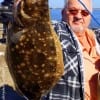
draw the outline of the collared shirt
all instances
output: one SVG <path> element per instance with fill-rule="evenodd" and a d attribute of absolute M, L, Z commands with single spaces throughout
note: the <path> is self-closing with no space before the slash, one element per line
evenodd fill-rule
<path fill-rule="evenodd" d="M 98 85 L 97 81 L 98 77 L 97 74 L 98 76 L 98 70 L 100 67 L 100 54 L 99 56 L 96 50 L 96 48 L 95 35 L 93 31 L 89 29 L 87 29 L 83 34 L 77 35 L 76 33 L 76 35 L 78 38 L 79 42 L 80 42 L 83 53 L 83 57 L 84 69 L 84 73 L 85 85 L 85 89 L 84 87 L 85 91 L 85 100 L 97 100 L 97 83 Z M 99 62 L 99 64 L 97 63 L 95 62 Z"/>
<path fill-rule="evenodd" d="M 84 75 L 83 70 L 84 70 L 83 66 L 83 62 L 82 49 L 81 49 L 79 41 L 75 35 L 71 30 L 69 26 L 68 26 L 66 22 L 58 22 L 53 24 L 54 26 L 54 28 L 58 36 L 61 43 L 62 48 L 63 52 L 64 66 L 64 73 L 60 80 L 59 81 L 55 86 L 48 94 L 45 99 L 42 100 L 84 100 L 85 93 L 84 92 Z M 96 44 L 98 44 L 97 41 L 99 42 L 100 38 L 98 35 L 100 32 L 97 31 L 96 33 L 97 39 Z M 99 50 L 100 48 L 99 44 L 96 49 L 98 49 L 99 54 L 100 54 Z"/>

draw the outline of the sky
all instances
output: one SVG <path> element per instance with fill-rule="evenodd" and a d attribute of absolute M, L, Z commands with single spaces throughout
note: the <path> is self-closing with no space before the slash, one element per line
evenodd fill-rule
<path fill-rule="evenodd" d="M 59 8 L 63 7 L 64 3 L 64 0 L 49 0 L 49 3 L 50 7 L 54 8 L 58 7 Z M 92 0 L 93 4 L 93 8 L 100 8 L 100 2 L 99 4 L 100 1 L 98 0 Z"/>
<path fill-rule="evenodd" d="M 50 8 L 62 8 L 64 4 L 64 0 L 49 0 L 49 4 Z M 100 2 L 99 4 L 100 1 L 98 0 L 92 0 L 93 2 L 93 8 L 100 8 Z M 1 3 L 3 0 L 0 0 Z"/>

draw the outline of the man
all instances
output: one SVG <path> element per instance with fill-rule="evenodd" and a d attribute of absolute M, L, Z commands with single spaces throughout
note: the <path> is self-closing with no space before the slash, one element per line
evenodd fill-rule
<path fill-rule="evenodd" d="M 92 12 L 92 5 L 91 0 L 82 0 L 84 3 L 87 9 L 84 8 L 80 3 L 78 0 L 68 0 L 66 3 L 64 8 L 62 12 L 62 21 L 54 24 L 54 28 L 57 33 L 59 38 L 61 42 L 63 52 L 64 64 L 64 70 L 65 70 L 63 75 L 59 81 L 55 86 L 47 95 L 42 98 L 42 100 L 97 100 L 97 77 L 99 77 L 99 75 L 98 73 L 100 69 L 100 62 L 99 49 L 98 51 L 99 46 L 98 42 L 97 42 L 94 34 L 91 29 L 90 31 L 88 28 L 90 21 L 91 17 L 89 13 L 89 12 Z M 87 10 L 88 9 L 89 11 L 88 12 Z"/>
<path fill-rule="evenodd" d="M 56 85 L 50 92 L 46 98 L 49 98 L 45 100 L 100 100 L 98 99 L 97 98 L 97 90 L 98 80 L 100 68 L 100 53 L 99 49 L 100 47 L 95 37 L 95 35 L 93 31 L 89 29 L 88 28 L 88 27 L 90 23 L 91 17 L 90 13 L 92 13 L 92 1 L 90 0 L 81 0 L 79 3 L 79 0 L 67 0 L 64 8 L 62 11 L 62 22 L 58 23 L 57 22 L 54 26 L 55 31 L 56 31 L 61 42 L 63 53 L 64 58 L 64 62 L 65 68 L 64 66 L 65 71 L 63 75 L 59 81 Z M 85 8 L 84 6 L 85 4 Z"/>

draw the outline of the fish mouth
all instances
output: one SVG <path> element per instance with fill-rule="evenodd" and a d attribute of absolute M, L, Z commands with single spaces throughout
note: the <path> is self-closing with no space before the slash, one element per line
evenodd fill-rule
<path fill-rule="evenodd" d="M 21 14 L 23 18 L 27 19 L 31 19 L 31 17 L 27 14 L 25 13 L 23 9 L 24 7 L 24 2 L 22 0 L 21 7 Z M 30 1 L 31 0 L 29 0 L 29 1 Z"/>
<path fill-rule="evenodd" d="M 14 14 L 14 18 L 17 20 L 15 22 L 20 26 L 24 26 L 22 21 L 21 20 L 18 16 L 19 12 L 22 18 L 23 16 L 23 18 L 28 20 L 32 18 L 27 14 L 25 13 L 24 8 L 24 1 L 23 0 L 19 0 L 15 3 L 14 7 L 15 11 Z"/>
<path fill-rule="evenodd" d="M 25 2 L 23 0 L 19 0 L 16 2 L 17 3 L 15 7 L 16 10 L 16 13 L 19 13 L 19 12 L 17 12 L 18 10 L 17 10 L 20 4 L 20 8 L 21 9 L 20 12 L 23 18 L 25 18 L 25 19 L 31 19 L 32 17 L 29 16 L 28 14 L 25 13 L 25 11 L 24 11 L 24 4 L 27 4 L 28 7 L 30 7 L 31 4 L 35 4 L 36 2 L 40 2 L 41 0 L 25 0 Z M 26 3 L 25 3 L 26 2 Z"/>

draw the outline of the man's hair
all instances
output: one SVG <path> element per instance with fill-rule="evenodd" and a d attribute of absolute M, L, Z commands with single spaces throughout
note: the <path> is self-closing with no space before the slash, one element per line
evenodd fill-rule
<path fill-rule="evenodd" d="M 68 0 L 64 0 L 64 8 L 66 8 L 68 4 Z"/>
<path fill-rule="evenodd" d="M 68 4 L 69 0 L 64 0 L 64 8 L 67 8 L 68 6 Z M 91 7 L 90 11 L 92 12 L 92 0 L 88 0 L 89 3 L 90 1 L 89 5 L 90 3 Z M 81 2 L 80 3 L 82 2 L 84 5 L 84 1 L 82 0 L 80 0 Z M 82 5 L 83 4 L 81 4 L 81 5 Z M 88 9 L 88 8 L 87 7 L 87 9 Z M 79 1 L 79 0 L 78 0 L 78 1 Z"/>

